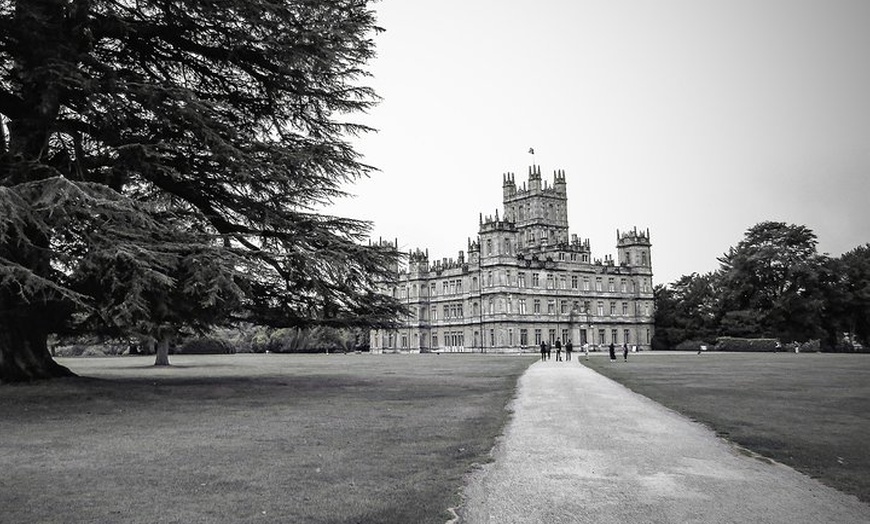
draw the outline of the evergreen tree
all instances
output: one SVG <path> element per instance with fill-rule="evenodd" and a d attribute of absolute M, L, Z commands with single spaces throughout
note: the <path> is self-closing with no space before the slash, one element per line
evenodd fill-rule
<path fill-rule="evenodd" d="M 776 222 L 762 222 L 749 229 L 740 243 L 721 258 L 720 281 L 722 318 L 720 328 L 723 335 L 742 336 L 762 336 L 778 338 L 784 341 L 802 341 L 823 336 L 824 285 L 823 257 L 816 252 L 816 235 L 806 227 Z"/>
<path fill-rule="evenodd" d="M 365 0 L 223 0 L 14 0 L 0 4 L 0 215 L 0 381 L 24 380 L 69 374 L 51 359 L 46 346 L 47 334 L 67 329 L 133 334 L 165 341 L 182 325 L 198 328 L 238 319 L 281 325 L 389 325 L 400 305 L 373 292 L 371 279 L 384 275 L 396 252 L 362 244 L 368 223 L 318 214 L 319 205 L 341 195 L 341 186 L 370 172 L 346 139 L 369 129 L 344 120 L 376 103 L 375 93 L 358 83 L 365 77 L 364 65 L 373 55 L 374 17 Z"/>

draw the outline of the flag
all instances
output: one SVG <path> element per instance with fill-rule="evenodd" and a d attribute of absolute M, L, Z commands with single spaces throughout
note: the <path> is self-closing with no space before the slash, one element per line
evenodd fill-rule
<path fill-rule="evenodd" d="M 534 149 L 532 148 L 530 148 L 528 152 L 533 155 L 535 154 Z"/>

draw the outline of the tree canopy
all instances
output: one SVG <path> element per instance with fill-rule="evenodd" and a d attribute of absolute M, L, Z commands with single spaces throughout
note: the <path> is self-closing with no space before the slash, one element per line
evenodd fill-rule
<path fill-rule="evenodd" d="M 342 186 L 371 172 L 347 139 L 370 130 L 347 119 L 377 103 L 377 95 L 363 84 L 366 63 L 374 54 L 375 17 L 365 0 L 308 1 L 110 0 L 15 0 L 0 4 L 0 204 L 0 380 L 20 380 L 65 374 L 48 356 L 46 334 L 74 330 L 162 337 L 184 325 L 196 329 L 237 319 L 279 325 L 389 325 L 400 305 L 373 292 L 372 279 L 384 275 L 396 252 L 363 244 L 368 223 L 317 213 L 320 205 L 342 195 Z"/>

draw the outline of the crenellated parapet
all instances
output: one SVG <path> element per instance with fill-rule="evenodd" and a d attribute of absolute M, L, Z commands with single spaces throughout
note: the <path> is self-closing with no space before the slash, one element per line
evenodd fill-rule
<path fill-rule="evenodd" d="M 651 246 L 649 229 L 639 231 L 636 227 L 632 230 L 621 232 L 617 229 L 617 247 L 623 247 L 639 245 Z"/>
<path fill-rule="evenodd" d="M 500 219 L 499 216 L 498 210 L 496 210 L 495 215 L 484 216 L 481 212 L 480 217 L 480 232 L 481 234 L 489 232 L 516 232 L 516 224 L 512 221 L 505 219 Z"/>

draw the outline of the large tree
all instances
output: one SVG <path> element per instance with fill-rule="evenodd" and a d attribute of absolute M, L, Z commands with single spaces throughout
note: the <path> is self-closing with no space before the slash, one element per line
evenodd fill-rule
<path fill-rule="evenodd" d="M 823 269 L 824 258 L 816 250 L 817 241 L 814 232 L 803 226 L 770 221 L 757 224 L 746 232 L 744 239 L 720 258 L 721 320 L 720 329 L 723 335 L 748 336 L 768 336 L 790 341 L 802 341 L 823 336 L 823 319 L 825 276 Z"/>
<path fill-rule="evenodd" d="M 846 345 L 847 350 L 853 349 L 856 341 L 866 346 L 870 344 L 870 244 L 866 244 L 849 251 L 838 258 L 830 260 L 829 271 L 833 282 L 828 295 L 828 324 L 831 330 L 829 344 L 835 347 L 841 344 L 844 335 L 848 336 L 850 344 Z"/>
<path fill-rule="evenodd" d="M 710 341 L 715 339 L 717 334 L 717 312 L 719 307 L 718 274 L 710 273 L 702 275 L 695 273 L 680 277 L 677 281 L 666 286 L 656 286 L 654 292 L 656 300 L 656 348 L 667 349 L 674 348 L 681 342 L 689 340 L 698 341 Z"/>
<path fill-rule="evenodd" d="M 360 84 L 365 64 L 373 55 L 374 16 L 365 0 L 136 0 L 6 0 L 0 7 L 0 381 L 24 380 L 69 374 L 51 359 L 45 342 L 49 333 L 70 329 L 121 333 L 166 340 L 179 325 L 201 327 L 237 318 L 281 325 L 390 323 L 398 304 L 372 292 L 371 279 L 383 274 L 396 253 L 362 243 L 368 223 L 317 214 L 318 206 L 342 194 L 343 184 L 370 172 L 347 140 L 368 128 L 344 120 L 376 102 L 375 93 Z"/>

